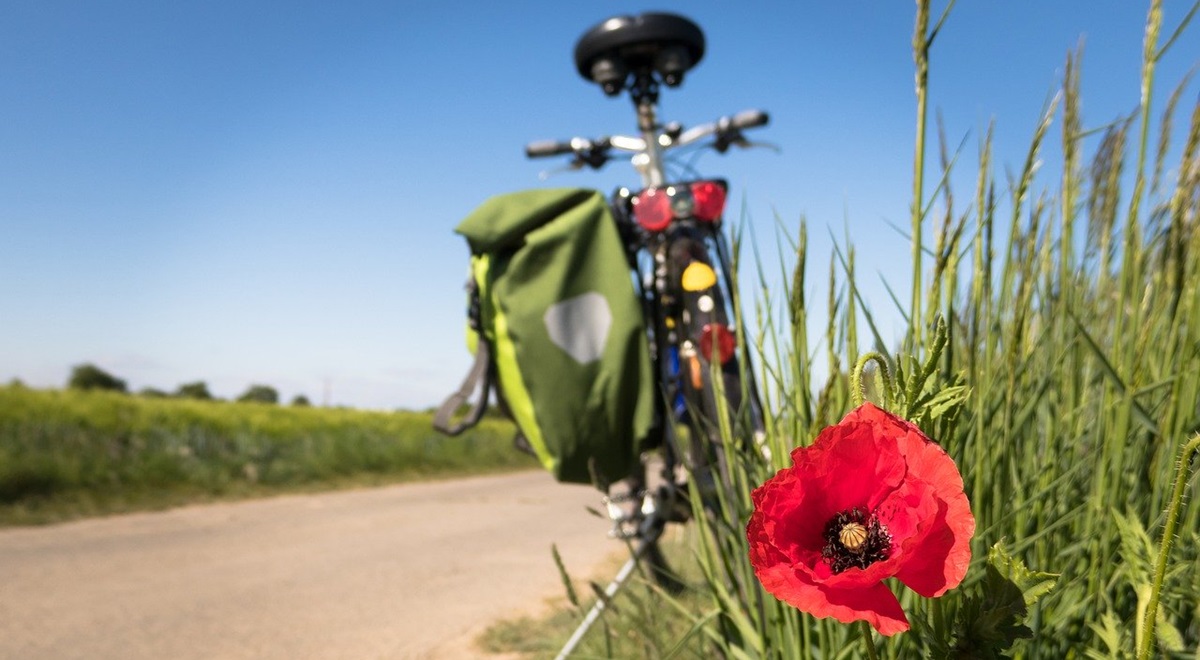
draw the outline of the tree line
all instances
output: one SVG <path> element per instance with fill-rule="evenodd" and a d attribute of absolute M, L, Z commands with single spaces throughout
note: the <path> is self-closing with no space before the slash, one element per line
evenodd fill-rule
<path fill-rule="evenodd" d="M 90 363 L 73 366 L 66 388 L 77 390 L 96 390 L 109 391 L 130 394 L 126 381 Z M 141 396 L 156 398 L 177 398 L 215 401 L 220 399 L 213 396 L 204 380 L 180 384 L 173 393 L 151 387 L 143 388 L 136 393 Z M 251 384 L 246 391 L 233 400 L 240 402 L 250 402 L 272 404 L 279 404 L 279 392 L 272 386 L 260 384 Z M 310 406 L 311 402 L 303 395 L 297 395 L 291 401 L 292 406 Z"/>

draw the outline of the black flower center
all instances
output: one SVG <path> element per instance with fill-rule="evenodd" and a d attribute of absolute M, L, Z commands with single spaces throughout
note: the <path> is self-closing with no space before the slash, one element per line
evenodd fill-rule
<path fill-rule="evenodd" d="M 822 551 L 822 557 L 830 566 L 835 575 L 853 567 L 865 568 L 873 563 L 887 559 L 891 546 L 891 537 L 886 528 L 874 515 L 868 513 L 858 506 L 839 513 L 826 524 L 823 536 L 826 543 Z"/>

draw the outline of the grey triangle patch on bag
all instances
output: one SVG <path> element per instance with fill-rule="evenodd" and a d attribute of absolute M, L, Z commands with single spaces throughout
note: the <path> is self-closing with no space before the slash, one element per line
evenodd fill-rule
<path fill-rule="evenodd" d="M 601 293 L 589 292 L 557 303 L 548 307 L 543 319 L 547 331 L 552 342 L 581 364 L 587 364 L 599 360 L 603 355 L 613 317 L 607 301 Z"/>

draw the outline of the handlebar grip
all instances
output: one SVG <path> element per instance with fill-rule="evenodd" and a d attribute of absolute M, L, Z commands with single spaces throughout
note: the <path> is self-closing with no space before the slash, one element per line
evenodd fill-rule
<path fill-rule="evenodd" d="M 759 110 L 745 110 L 734 115 L 731 119 L 731 125 L 733 128 L 740 129 L 756 127 L 766 125 L 769 120 L 769 116 L 765 111 Z"/>
<path fill-rule="evenodd" d="M 571 143 L 552 140 L 542 140 L 527 144 L 525 148 L 525 152 L 528 158 L 548 157 L 571 153 L 574 152 Z"/>

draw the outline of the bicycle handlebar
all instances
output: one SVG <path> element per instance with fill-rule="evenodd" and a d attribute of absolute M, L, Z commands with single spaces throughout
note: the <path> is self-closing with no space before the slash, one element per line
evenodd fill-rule
<path fill-rule="evenodd" d="M 525 150 L 527 158 L 537 158 L 550 157 L 567 154 L 579 154 L 588 150 L 587 146 L 593 142 L 582 138 L 574 138 L 569 141 L 543 140 L 532 142 L 526 145 Z"/>
<path fill-rule="evenodd" d="M 574 151 L 570 142 L 557 141 L 553 140 L 540 140 L 526 145 L 525 151 L 528 158 L 548 157 L 571 153 Z"/>
<path fill-rule="evenodd" d="M 575 138 L 568 141 L 542 140 L 529 143 L 524 149 L 528 158 L 550 157 L 572 153 L 582 157 L 590 164 L 599 158 L 606 159 L 608 150 L 613 149 L 631 152 L 643 151 L 647 147 L 642 137 L 624 136 L 613 136 L 595 139 Z M 684 146 L 711 135 L 717 136 L 716 147 L 721 152 L 740 138 L 739 130 L 764 126 L 769 122 L 769 116 L 765 111 L 753 109 L 743 111 L 731 116 L 722 117 L 713 122 L 700 125 L 679 133 L 672 139 L 669 133 L 664 133 L 669 141 L 661 145 L 663 149 Z"/>
<path fill-rule="evenodd" d="M 764 111 L 756 109 L 741 111 L 731 118 L 731 122 L 734 127 L 740 129 L 757 127 L 766 125 L 769 121 L 769 115 Z"/>

